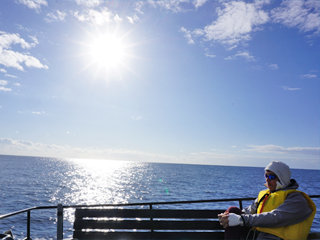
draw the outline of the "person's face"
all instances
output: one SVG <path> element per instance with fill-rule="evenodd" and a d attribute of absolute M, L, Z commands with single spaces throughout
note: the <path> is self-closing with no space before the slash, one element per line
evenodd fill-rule
<path fill-rule="evenodd" d="M 269 189 L 271 193 L 272 192 L 276 190 L 276 187 L 277 183 L 275 182 L 279 181 L 279 180 L 275 173 L 271 171 L 265 171 L 265 177 L 268 189 Z"/>

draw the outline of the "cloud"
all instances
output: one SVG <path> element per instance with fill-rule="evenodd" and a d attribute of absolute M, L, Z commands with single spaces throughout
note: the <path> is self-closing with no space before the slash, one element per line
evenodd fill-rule
<path fill-rule="evenodd" d="M 12 91 L 12 89 L 3 87 L 0 87 L 0 91 L 5 91 L 3 92 Z"/>
<path fill-rule="evenodd" d="M 19 83 L 13 83 L 14 86 L 18 86 L 18 87 L 22 85 Z"/>
<path fill-rule="evenodd" d="M 206 0 L 194 0 L 193 3 L 196 9 L 197 9 L 202 6 L 208 1 Z"/>
<path fill-rule="evenodd" d="M 188 43 L 189 44 L 193 44 L 195 43 L 192 38 L 190 31 L 189 31 L 183 27 L 181 27 L 179 31 L 184 33 L 184 37 L 187 39 Z"/>
<path fill-rule="evenodd" d="M 223 4 L 224 8 L 218 8 L 218 19 L 209 25 L 205 26 L 203 30 L 196 30 L 199 32 L 203 32 L 205 41 L 217 41 L 223 44 L 229 45 L 233 45 L 241 42 L 245 42 L 251 39 L 250 33 L 253 31 L 260 30 L 260 26 L 266 23 L 269 19 L 268 14 L 261 10 L 261 5 L 257 4 L 248 3 L 242 2 L 228 2 Z"/>
<path fill-rule="evenodd" d="M 153 1 L 148 1 L 148 3 L 154 7 L 158 6 L 163 9 L 170 10 L 175 13 L 183 11 L 183 9 L 180 4 L 188 2 L 188 0 L 161 0 L 155 1 L 151 0 Z"/>
<path fill-rule="evenodd" d="M 54 12 L 53 14 L 53 12 L 47 14 L 47 18 L 45 18 L 45 21 L 48 22 L 59 21 L 63 21 L 67 15 L 68 14 L 64 12 L 60 12 L 58 9 L 55 14 Z"/>
<path fill-rule="evenodd" d="M 35 112 L 37 111 L 33 111 L 30 113 L 37 115 L 45 114 L 45 112 L 44 111 L 38 112 L 40 111 Z"/>
<path fill-rule="evenodd" d="M 302 32 L 313 32 L 314 35 L 318 35 L 320 32 L 320 24 L 319 26 L 320 19 L 319 14 L 320 2 L 311 0 L 309 1 L 283 1 L 280 7 L 274 9 L 270 12 L 272 20 L 277 23 L 281 23 L 290 28 L 296 27 Z"/>
<path fill-rule="evenodd" d="M 23 49 L 29 49 L 36 46 L 38 43 L 35 37 L 31 37 L 34 41 L 34 43 L 29 43 L 22 39 L 19 34 L 11 34 L 3 32 L 0 32 L 0 64 L 1 64 L 7 67 L 13 67 L 19 70 L 23 71 L 24 69 L 21 64 L 24 63 L 27 67 L 31 67 L 48 69 L 48 66 L 42 64 L 39 60 L 32 56 L 31 56 L 27 53 L 23 54 L 15 51 L 10 50 L 12 45 L 16 44 L 20 45 Z"/>
<path fill-rule="evenodd" d="M 251 152 L 270 153 L 283 154 L 302 155 L 306 155 L 319 156 L 320 152 L 320 147 L 291 147 L 287 148 L 279 146 L 273 145 L 249 145 L 248 147 L 251 149 L 243 149 L 243 151 Z"/>
<path fill-rule="evenodd" d="M 79 5 L 81 5 L 88 8 L 93 8 L 98 6 L 102 3 L 104 2 L 100 0 L 76 0 L 76 3 Z"/>
<path fill-rule="evenodd" d="M 279 69 L 278 65 L 276 64 L 269 64 L 268 67 L 273 70 Z"/>
<path fill-rule="evenodd" d="M 141 151 L 121 149 L 115 149 L 111 148 L 107 149 L 91 148 L 83 148 L 71 147 L 67 145 L 61 146 L 62 145 L 51 144 L 35 143 L 31 141 L 19 140 L 15 140 L 8 138 L 0 138 L 0 150 L 1 154 L 17 155 L 34 156 L 52 157 L 75 158 L 95 158 L 110 159 L 129 160 L 151 162 L 174 162 L 181 161 L 177 158 L 170 156 L 158 154 L 149 153 Z"/>
<path fill-rule="evenodd" d="M 8 82 L 5 80 L 0 80 L 0 85 L 4 85 L 3 86 L 7 85 Z"/>
<path fill-rule="evenodd" d="M 297 90 L 301 90 L 301 88 L 292 88 L 285 86 L 283 86 L 281 87 L 285 90 L 293 91 Z"/>
<path fill-rule="evenodd" d="M 139 120 L 144 119 L 140 116 L 132 116 L 131 119 L 135 120 Z"/>
<path fill-rule="evenodd" d="M 255 57 L 253 56 L 248 52 L 246 51 L 242 51 L 244 52 L 239 51 L 238 53 L 232 56 L 229 56 L 224 59 L 227 60 L 231 60 L 236 59 L 240 57 L 246 59 L 248 61 L 256 61 Z"/>
<path fill-rule="evenodd" d="M 10 49 L 11 47 L 11 45 L 19 44 L 23 49 L 29 49 L 33 47 L 35 47 L 36 43 L 31 43 L 31 44 L 22 39 L 19 34 L 11 34 L 4 32 L 0 31 L 0 46 L 1 48 Z"/>
<path fill-rule="evenodd" d="M 134 24 L 136 22 L 140 21 L 139 17 L 138 17 L 135 13 L 132 17 L 128 16 L 127 17 L 128 22 L 132 24 Z"/>
<path fill-rule="evenodd" d="M 6 77 L 17 78 L 19 78 L 17 76 L 9 74 L 5 74 Z"/>
<path fill-rule="evenodd" d="M 0 69 L 0 72 L 6 73 L 7 71 L 4 69 Z"/>
<path fill-rule="evenodd" d="M 316 78 L 318 76 L 314 74 L 303 74 L 305 75 L 301 75 L 301 78 L 310 78 L 308 79 L 312 78 Z"/>
<path fill-rule="evenodd" d="M 46 1 L 44 0 L 19 0 L 16 2 L 26 5 L 28 8 L 36 10 L 37 13 L 39 13 L 41 9 L 41 5 L 47 6 L 48 5 Z"/>
<path fill-rule="evenodd" d="M 115 22 L 115 23 L 119 23 L 123 21 L 117 14 L 114 14 L 105 7 L 106 8 L 101 8 L 100 11 L 94 10 L 95 9 L 90 9 L 86 10 L 81 13 L 77 12 L 73 12 L 73 15 L 81 22 L 88 22 L 95 25 L 103 25 Z"/>

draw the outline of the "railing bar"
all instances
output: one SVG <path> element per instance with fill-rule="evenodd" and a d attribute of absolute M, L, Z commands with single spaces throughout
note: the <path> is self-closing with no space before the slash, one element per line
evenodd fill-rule
<path fill-rule="evenodd" d="M 84 205 L 64 205 L 63 208 L 72 208 L 91 207 L 111 207 L 122 206 L 126 206 L 151 205 L 149 204 L 156 205 L 162 205 L 179 204 L 198 203 L 219 202 L 242 201 L 248 201 L 257 199 L 255 198 L 235 198 L 233 199 L 220 199 L 204 200 L 184 201 L 161 202 L 152 202 L 142 203 L 138 203 L 111 204 L 104 204 Z M 23 213 L 30 211 L 42 209 L 55 209 L 58 207 L 56 206 L 37 206 L 39 207 L 34 207 L 11 213 L 3 215 L 0 216 L 0 220 L 6 218 Z M 310 198 L 320 198 L 320 195 L 309 195 Z"/>

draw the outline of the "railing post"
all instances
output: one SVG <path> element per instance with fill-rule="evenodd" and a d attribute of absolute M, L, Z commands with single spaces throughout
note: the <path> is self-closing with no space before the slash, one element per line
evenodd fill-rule
<path fill-rule="evenodd" d="M 63 238 L 63 208 L 62 204 L 58 204 L 57 209 L 57 240 L 62 240 Z"/>
<path fill-rule="evenodd" d="M 239 206 L 241 210 L 243 209 L 242 200 L 239 200 Z"/>
<path fill-rule="evenodd" d="M 24 239 L 27 240 L 32 240 L 30 236 L 31 229 L 30 231 L 31 227 L 31 211 L 28 211 L 27 214 L 27 238 Z"/>
<path fill-rule="evenodd" d="M 153 220 L 153 218 L 151 214 L 150 220 L 152 223 Z M 152 204 L 149 205 L 150 210 L 152 210 Z M 152 232 L 154 232 L 153 228 L 153 224 L 150 226 L 152 226 L 151 231 Z"/>

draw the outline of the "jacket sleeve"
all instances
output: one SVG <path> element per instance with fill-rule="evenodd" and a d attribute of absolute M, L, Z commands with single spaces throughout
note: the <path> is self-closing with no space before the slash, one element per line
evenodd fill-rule
<path fill-rule="evenodd" d="M 253 214 L 257 212 L 257 207 L 258 197 L 251 205 L 247 207 L 242 210 L 244 213 L 245 214 Z"/>
<path fill-rule="evenodd" d="M 246 226 L 253 227 L 279 227 L 283 226 L 292 225 L 301 222 L 309 217 L 312 211 L 308 205 L 306 200 L 301 193 L 290 193 L 287 197 L 283 204 L 278 207 L 270 212 L 266 212 L 259 214 L 249 214 L 245 211 L 246 214 L 242 215 Z"/>

